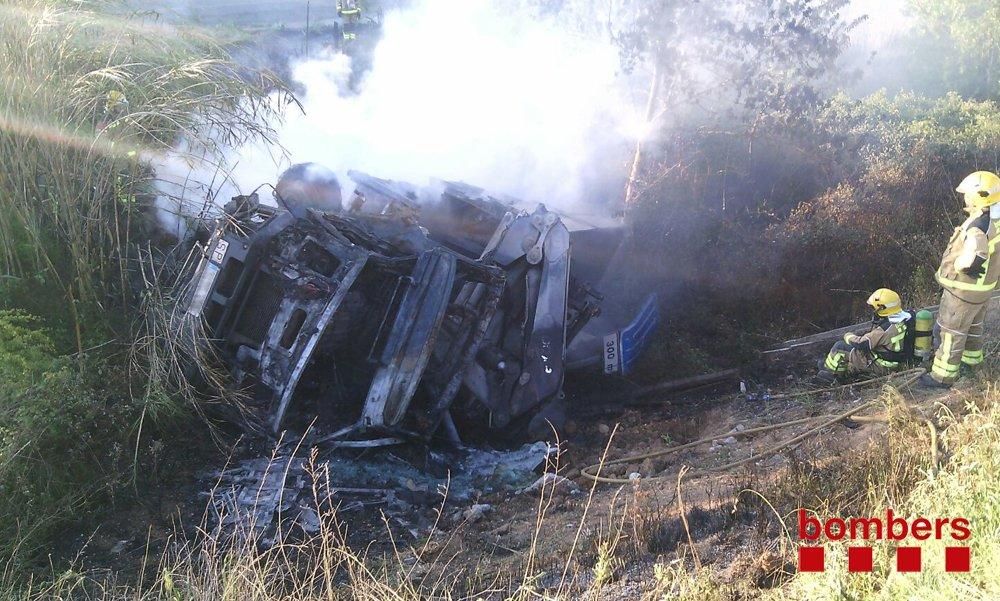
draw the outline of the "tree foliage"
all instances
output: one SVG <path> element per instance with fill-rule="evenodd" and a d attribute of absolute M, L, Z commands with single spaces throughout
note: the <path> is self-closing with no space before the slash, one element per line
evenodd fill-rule
<path fill-rule="evenodd" d="M 718 107 L 732 102 L 754 114 L 792 111 L 814 105 L 824 96 L 821 92 L 836 69 L 836 60 L 849 40 L 849 33 L 858 23 L 844 19 L 842 12 L 850 0 L 744 0 L 726 3 L 687 2 L 682 0 L 624 0 L 618 24 L 611 20 L 612 34 L 621 49 L 624 65 L 633 66 L 642 61 L 655 65 L 667 88 L 666 102 L 693 101 L 702 105 Z"/>
<path fill-rule="evenodd" d="M 911 57 L 913 67 L 922 81 L 936 83 L 939 89 L 953 91 L 967 97 L 979 99 L 1000 98 L 1000 4 L 993 0 L 909 0 L 909 5 L 916 18 L 915 50 Z"/>
<path fill-rule="evenodd" d="M 707 319 L 695 321 L 700 330 L 729 319 L 733 326 L 716 332 L 720 339 L 732 339 L 725 329 L 777 332 L 845 324 L 863 314 L 867 292 L 885 286 L 904 292 L 908 303 L 931 302 L 937 289 L 932 277 L 950 229 L 964 218 L 954 187 L 971 170 L 996 169 L 1000 148 L 1000 108 L 994 102 L 966 100 L 954 94 L 936 99 L 905 93 L 894 97 L 877 94 L 858 100 L 839 94 L 791 126 L 772 123 L 759 128 L 752 151 L 741 133 L 695 128 L 677 131 L 657 149 L 642 173 L 645 185 L 631 219 L 636 231 L 639 267 L 663 292 L 675 315 L 681 306 L 685 320 L 704 311 Z"/>

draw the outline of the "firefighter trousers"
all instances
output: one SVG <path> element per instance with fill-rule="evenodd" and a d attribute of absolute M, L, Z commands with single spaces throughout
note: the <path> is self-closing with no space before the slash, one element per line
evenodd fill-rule
<path fill-rule="evenodd" d="M 866 372 L 879 376 L 887 374 L 897 370 L 899 366 L 897 363 L 885 361 L 873 357 L 859 349 L 855 348 L 843 341 L 838 341 L 831 349 L 824 362 L 825 369 L 837 375 L 852 375 L 857 373 Z"/>
<path fill-rule="evenodd" d="M 983 344 L 983 334 L 988 302 L 972 303 L 960 299 L 945 288 L 942 297 L 937 322 L 940 338 L 940 342 L 934 358 L 930 373 L 935 380 L 945 383 L 952 383 L 957 379 L 961 365 L 977 366 L 984 361 Z"/>

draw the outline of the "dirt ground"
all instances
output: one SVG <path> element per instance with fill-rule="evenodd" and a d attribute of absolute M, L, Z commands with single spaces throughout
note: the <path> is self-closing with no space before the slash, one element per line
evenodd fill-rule
<path fill-rule="evenodd" d="M 755 493 L 805 464 L 821 464 L 880 443 L 886 435 L 886 423 L 854 421 L 836 423 L 778 453 L 717 474 L 677 479 L 682 469 L 702 470 L 756 455 L 815 426 L 816 422 L 743 437 L 739 431 L 821 415 L 838 415 L 881 396 L 884 382 L 789 398 L 779 396 L 819 388 L 812 380 L 816 358 L 826 352 L 830 340 L 747 369 L 745 383 L 751 394 L 740 394 L 738 381 L 695 394 L 648 399 L 644 404 L 579 417 L 563 441 L 559 470 L 579 488 L 556 487 L 551 496 L 521 495 L 482 500 L 493 504 L 494 511 L 474 523 L 462 523 L 440 536 L 445 542 L 421 557 L 433 573 L 434 558 L 451 557 L 450 565 L 488 565 L 487 573 L 507 570 L 516 575 L 526 562 L 545 576 L 536 584 L 543 589 L 555 588 L 566 574 L 582 590 L 593 581 L 603 548 L 612 547 L 619 560 L 611 584 L 602 588 L 602 596 L 610 599 L 636 597 L 651 585 L 651 565 L 681 562 L 711 566 L 722 581 L 743 580 L 765 588 L 794 570 L 793 551 L 781 544 L 780 521 Z M 949 391 L 928 391 L 913 385 L 899 389 L 900 399 L 921 417 L 931 417 L 942 405 L 960 413 L 965 391 L 977 387 L 977 382 L 965 380 Z M 600 475 L 627 479 L 636 474 L 640 477 L 627 484 L 596 484 L 580 475 L 580 469 L 607 460 L 656 452 L 706 437 L 715 441 L 659 458 L 642 459 L 601 469 Z M 995 309 L 986 334 L 993 338 L 1000 327 Z M 886 416 L 886 408 L 879 404 L 858 414 Z"/>
<path fill-rule="evenodd" d="M 766 365 L 745 366 L 744 384 L 750 394 L 741 394 L 738 380 L 693 393 L 643 399 L 643 405 L 608 405 L 597 411 L 580 408 L 565 429 L 557 466 L 550 467 L 569 480 L 539 491 L 485 493 L 471 503 L 424 507 L 422 523 L 432 525 L 417 531 L 394 528 L 377 506 L 350 515 L 347 540 L 374 561 L 400 562 L 412 578 L 428 583 L 449 580 L 480 591 L 522 581 L 525 574 L 537 576 L 535 587 L 550 590 L 568 582 L 583 590 L 597 577 L 611 581 L 601 591 L 608 599 L 637 597 L 651 584 L 652 565 L 682 562 L 711 567 L 721 580 L 748 579 L 762 586 L 793 570 L 791 550 L 781 543 L 781 521 L 753 494 L 805 463 L 829 461 L 841 453 L 860 450 L 885 436 L 885 423 L 838 422 L 780 452 L 717 474 L 686 476 L 678 483 L 681 469 L 700 470 L 751 457 L 814 426 L 815 422 L 759 434 L 741 435 L 742 430 L 819 415 L 839 414 L 879 396 L 881 383 L 789 398 L 780 395 L 814 389 L 815 360 L 829 344 L 820 344 L 808 350 L 776 356 Z M 161 486 L 124 501 L 93 531 L 68 542 L 62 553 L 85 567 L 132 573 L 155 566 L 164 548 L 181 538 L 194 537 L 205 524 L 206 497 L 200 474 L 229 460 L 218 446 L 207 440 L 203 446 L 163 459 Z M 634 480 L 624 484 L 596 484 L 579 473 L 582 468 L 608 460 L 660 451 L 707 437 L 715 441 L 666 456 L 604 467 L 600 475 Z M 952 391 L 929 391 L 910 386 L 899 391 L 908 405 L 929 416 L 940 403 L 958 409 L 964 389 L 977 384 L 960 382 Z M 988 326 L 988 337 L 1000 330 L 995 318 Z M 608 577 L 594 567 L 608 559 Z M 862 411 L 864 415 L 883 414 L 881 406 Z M 483 574 L 498 575 L 496 580 L 484 581 Z M 246 446 L 236 453 L 253 453 Z"/>

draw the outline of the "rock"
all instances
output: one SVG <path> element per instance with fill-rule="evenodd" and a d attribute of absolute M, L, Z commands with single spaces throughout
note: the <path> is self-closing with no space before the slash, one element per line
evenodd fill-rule
<path fill-rule="evenodd" d="M 628 479 L 631 480 L 640 480 L 642 477 L 640 473 L 636 472 L 632 472 L 628 474 Z"/>
<path fill-rule="evenodd" d="M 606 424 L 600 423 L 597 428 L 598 432 L 602 435 L 608 435 L 610 432 L 610 427 Z"/>
<path fill-rule="evenodd" d="M 434 555 L 444 548 L 448 541 L 447 535 L 439 530 L 434 530 L 427 538 L 422 549 L 422 553 L 430 555 Z"/>
<path fill-rule="evenodd" d="M 781 465 L 786 462 L 784 456 L 779 454 L 775 454 L 759 462 L 758 461 L 758 465 L 764 467 L 775 467 Z"/>
<path fill-rule="evenodd" d="M 476 523 L 492 512 L 493 508 L 490 504 L 475 504 L 463 512 L 463 518 L 470 523 Z"/>
<path fill-rule="evenodd" d="M 535 492 L 547 487 L 552 487 L 565 490 L 571 494 L 575 490 L 579 490 L 578 484 L 562 476 L 552 473 L 546 473 L 537 479 L 533 484 L 518 491 L 515 493 L 519 495 L 531 492 Z"/>

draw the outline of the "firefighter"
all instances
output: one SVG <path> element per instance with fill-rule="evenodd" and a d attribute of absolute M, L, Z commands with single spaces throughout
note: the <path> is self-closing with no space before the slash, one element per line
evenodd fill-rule
<path fill-rule="evenodd" d="M 870 331 L 862 335 L 848 333 L 832 347 L 826 358 L 819 361 L 817 379 L 823 382 L 833 382 L 837 377 L 868 371 L 881 375 L 894 371 L 914 359 L 913 344 L 915 333 L 911 312 L 903 310 L 900 297 L 894 290 L 882 288 L 872 293 L 866 302 L 875 312 Z"/>
<path fill-rule="evenodd" d="M 362 9 L 359 4 L 358 0 L 339 0 L 337 4 L 337 11 L 338 15 L 347 19 L 356 21 L 361 17 Z"/>
<path fill-rule="evenodd" d="M 920 383 L 925 387 L 949 388 L 963 369 L 973 369 L 983 362 L 983 329 L 988 301 L 996 288 L 1000 272 L 1000 257 L 994 258 L 1000 233 L 997 222 L 1000 218 L 1000 178 L 993 172 L 977 171 L 964 179 L 956 189 L 964 198 L 968 219 L 955 230 L 945 250 L 936 278 L 943 289 L 937 323 L 940 334 L 940 343 L 934 357 L 930 372 L 921 377 Z"/>

